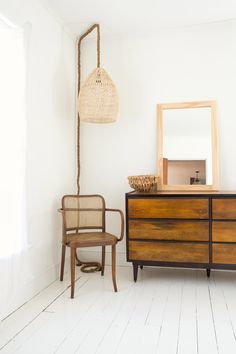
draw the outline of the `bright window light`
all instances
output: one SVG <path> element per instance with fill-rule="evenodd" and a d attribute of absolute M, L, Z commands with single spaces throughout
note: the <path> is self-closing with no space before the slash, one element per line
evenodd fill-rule
<path fill-rule="evenodd" d="M 24 37 L 23 30 L 16 28 L 0 17 L 0 41 L 1 45 L 0 64 L 0 162 L 1 166 L 0 173 L 0 236 L 1 243 L 0 250 L 0 257 L 8 257 L 13 254 L 20 252 L 25 247 L 25 188 L 24 184 L 25 176 L 26 136 L 25 97 L 25 68 Z"/>

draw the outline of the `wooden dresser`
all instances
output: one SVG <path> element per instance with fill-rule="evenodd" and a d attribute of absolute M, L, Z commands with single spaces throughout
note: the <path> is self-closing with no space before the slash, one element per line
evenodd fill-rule
<path fill-rule="evenodd" d="M 131 192 L 126 194 L 126 217 L 127 261 L 133 262 L 134 280 L 137 281 L 138 266 L 151 265 L 173 267 L 178 267 L 205 268 L 209 277 L 210 275 L 210 269 L 236 269 L 236 192 L 163 192 L 147 193 Z"/>

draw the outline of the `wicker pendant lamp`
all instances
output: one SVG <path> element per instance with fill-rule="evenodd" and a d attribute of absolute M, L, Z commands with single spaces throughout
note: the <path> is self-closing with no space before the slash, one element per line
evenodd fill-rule
<path fill-rule="evenodd" d="M 106 71 L 102 68 L 100 68 L 100 29 L 98 24 L 91 27 L 92 29 L 97 28 L 97 67 L 89 75 L 86 79 L 79 91 L 78 100 L 78 110 L 80 121 L 92 123 L 110 123 L 116 121 L 117 116 L 118 112 L 118 96 L 116 88 L 112 80 Z"/>

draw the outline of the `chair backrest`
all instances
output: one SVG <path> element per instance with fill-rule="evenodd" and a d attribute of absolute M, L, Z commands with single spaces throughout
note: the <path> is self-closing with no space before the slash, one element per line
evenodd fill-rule
<path fill-rule="evenodd" d="M 62 199 L 63 225 L 64 231 L 68 231 L 78 229 L 78 230 L 85 229 L 100 229 L 105 232 L 105 201 L 103 197 L 99 195 L 65 195 Z"/>

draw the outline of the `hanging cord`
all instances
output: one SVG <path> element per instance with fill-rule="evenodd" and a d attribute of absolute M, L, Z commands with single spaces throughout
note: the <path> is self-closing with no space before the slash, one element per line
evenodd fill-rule
<path fill-rule="evenodd" d="M 82 40 L 96 28 L 97 28 L 97 67 L 100 68 L 100 29 L 99 24 L 95 24 L 87 30 L 79 39 L 78 44 L 78 80 L 77 93 L 79 97 L 79 95 L 81 84 L 81 44 Z M 80 194 L 80 118 L 79 113 L 78 111 L 77 122 L 77 194 Z"/>
<path fill-rule="evenodd" d="M 83 39 L 95 29 L 97 28 L 97 65 L 98 69 L 100 66 L 100 29 L 99 24 L 95 24 L 89 28 L 79 39 L 78 44 L 78 80 L 77 93 L 79 97 L 79 95 L 81 84 L 81 43 Z M 78 110 L 77 117 L 77 193 L 79 196 L 80 192 L 80 119 L 79 112 Z M 85 262 L 79 259 L 76 252 L 76 258 L 78 267 L 79 266 L 81 266 L 81 271 L 87 273 L 98 271 L 101 271 L 102 268 L 100 263 L 98 262 Z"/>

